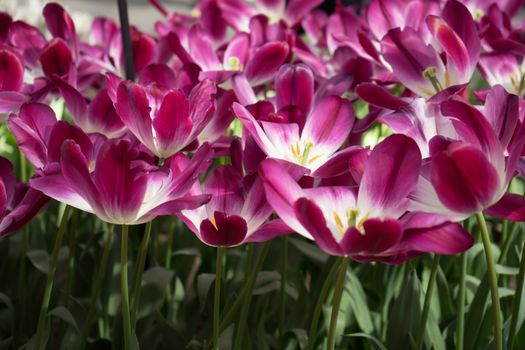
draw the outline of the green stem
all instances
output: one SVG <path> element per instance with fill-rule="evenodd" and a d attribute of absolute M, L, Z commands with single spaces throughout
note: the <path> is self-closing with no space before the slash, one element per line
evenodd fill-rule
<path fill-rule="evenodd" d="M 429 278 L 425 295 L 424 306 L 421 319 L 419 326 L 416 347 L 417 350 L 421 350 L 423 345 L 424 336 L 427 322 L 430 310 L 431 303 L 433 290 L 438 269 L 439 265 L 440 255 L 435 254 L 433 258 L 432 264 L 431 271 Z"/>
<path fill-rule="evenodd" d="M 130 350 L 131 346 L 132 332 L 130 316 L 130 309 L 128 287 L 128 263 L 127 259 L 128 249 L 128 231 L 129 227 L 126 225 L 122 225 L 121 248 L 121 289 L 122 309 L 124 348 L 126 350 Z"/>
<path fill-rule="evenodd" d="M 254 269 L 249 279 L 243 292 L 243 298 L 241 311 L 238 325 L 238 329 L 236 331 L 234 345 L 234 350 L 242 349 L 244 330 L 247 322 L 247 318 L 252 296 L 253 289 L 255 284 L 258 273 L 261 269 L 270 247 L 271 241 L 269 241 L 263 244 L 262 249 L 257 258 Z"/>
<path fill-rule="evenodd" d="M 517 324 L 521 303 L 521 299 L 523 291 L 524 286 L 525 274 L 525 252 L 524 247 L 522 247 L 522 252 L 520 260 L 520 264 L 519 273 L 517 279 L 517 283 L 514 300 L 513 299 L 511 324 L 508 341 L 508 349 L 512 350 L 514 346 L 515 334 L 516 334 Z"/>
<path fill-rule="evenodd" d="M 281 265 L 281 273 L 280 296 L 280 313 L 279 332 L 279 336 L 281 341 L 283 341 L 284 332 L 285 328 L 285 322 L 286 300 L 286 290 L 287 274 L 288 252 L 288 243 L 287 236 L 283 236 L 283 253 Z"/>
<path fill-rule="evenodd" d="M 221 320 L 220 332 L 223 332 L 226 328 L 233 320 L 235 315 L 240 306 L 245 296 L 249 278 L 252 274 L 256 274 L 260 271 L 251 271 L 251 263 L 254 252 L 254 244 L 249 243 L 247 246 L 246 260 L 245 267 L 246 274 L 244 283 L 240 293 L 231 306 L 228 307 L 226 315 Z"/>
<path fill-rule="evenodd" d="M 75 259 L 76 236 L 76 232 L 79 216 L 79 210 L 74 210 L 71 215 L 71 228 L 69 238 L 69 249 L 68 266 L 67 285 L 66 283 L 65 302 L 68 306 L 70 301 L 70 297 L 74 284 Z"/>
<path fill-rule="evenodd" d="M 133 329 L 135 329 L 138 309 L 140 302 L 141 286 L 145 263 L 148 251 L 148 248 L 151 234 L 151 230 L 153 219 L 146 224 L 145 233 L 138 251 L 137 262 L 135 268 L 134 276 L 133 281 L 133 286 L 131 300 L 131 324 Z"/>
<path fill-rule="evenodd" d="M 464 344 L 464 333 L 465 311 L 465 306 L 466 284 L 467 256 L 467 254 L 463 253 L 460 258 L 461 264 L 461 272 L 457 304 L 458 302 L 457 311 L 458 318 L 457 323 L 457 333 L 456 350 L 463 350 Z"/>
<path fill-rule="evenodd" d="M 318 330 L 318 324 L 322 310 L 322 306 L 325 301 L 329 291 L 332 284 L 332 281 L 340 265 L 341 261 L 340 259 L 337 259 L 332 266 L 326 278 L 319 295 L 317 301 L 314 311 L 310 328 L 308 340 L 308 349 L 313 350 L 315 347 L 315 342 Z"/>
<path fill-rule="evenodd" d="M 164 266 L 167 270 L 171 270 L 173 249 L 173 245 L 175 230 L 177 224 L 177 220 L 172 220 L 169 225 L 168 230 L 168 238 L 166 246 L 166 251 L 165 255 Z M 173 283 L 170 281 L 166 287 L 165 295 L 166 303 L 166 311 L 167 319 L 171 321 L 172 319 L 173 306 L 172 304 L 172 287 Z"/>
<path fill-rule="evenodd" d="M 221 284 L 223 272 L 223 263 L 225 252 L 225 247 L 217 247 L 216 266 L 215 288 L 214 293 L 214 306 L 213 329 L 213 350 L 219 350 L 220 323 L 220 294 Z"/>
<path fill-rule="evenodd" d="M 97 303 L 101 290 L 104 279 L 106 275 L 107 267 L 109 256 L 111 250 L 113 233 L 113 225 L 109 225 L 106 234 L 105 241 L 99 268 L 97 274 L 94 288 L 90 300 L 89 309 L 86 320 L 82 329 L 80 339 L 79 350 L 83 350 L 85 346 L 90 329 L 97 310 Z"/>
<path fill-rule="evenodd" d="M 44 336 L 44 330 L 46 325 L 46 321 L 53 284 L 58 261 L 59 254 L 63 239 L 70 210 L 71 207 L 66 206 L 60 222 L 58 230 L 56 235 L 47 277 L 44 293 L 39 315 L 35 341 L 35 349 L 45 349 L 47 340 Z"/>
<path fill-rule="evenodd" d="M 494 260 L 492 254 L 491 244 L 488 230 L 486 222 L 482 212 L 478 212 L 476 216 L 479 226 L 483 243 L 486 258 L 487 268 L 490 286 L 492 302 L 493 321 L 494 327 L 494 333 L 496 348 L 496 350 L 503 350 L 502 331 L 502 323 L 501 319 L 497 277 Z"/>
<path fill-rule="evenodd" d="M 340 304 L 344 287 L 344 283 L 346 278 L 346 273 L 349 262 L 349 257 L 342 257 L 340 264 L 339 272 L 335 287 L 334 294 L 332 302 L 332 310 L 331 315 L 328 335 L 327 342 L 327 350 L 334 350 L 335 346 L 335 336 L 339 311 Z"/>

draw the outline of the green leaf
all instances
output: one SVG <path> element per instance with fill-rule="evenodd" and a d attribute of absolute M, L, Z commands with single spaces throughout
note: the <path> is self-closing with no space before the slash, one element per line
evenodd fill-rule
<path fill-rule="evenodd" d="M 66 307 L 62 306 L 58 306 L 48 312 L 50 316 L 54 316 L 59 318 L 71 326 L 75 329 L 77 333 L 80 333 L 80 331 L 77 323 L 75 319 L 71 313 Z"/>
<path fill-rule="evenodd" d="M 409 273 L 398 297 L 395 301 L 388 320 L 386 343 L 388 349 L 406 349 L 411 342 L 411 337 L 414 338 L 417 332 L 421 316 L 420 293 L 417 276 L 414 270 Z"/>
<path fill-rule="evenodd" d="M 320 263 L 324 263 L 328 260 L 329 256 L 316 246 L 315 244 L 309 243 L 299 238 L 294 238 L 290 237 L 288 241 L 296 248 L 302 253 L 307 256 L 307 257 Z"/>
<path fill-rule="evenodd" d="M 308 344 L 308 336 L 307 332 L 303 329 L 299 328 L 292 328 L 294 329 L 290 329 L 289 332 L 294 334 L 297 339 L 297 340 L 299 343 L 300 349 L 306 349 Z"/>
<path fill-rule="evenodd" d="M 50 261 L 50 257 L 47 251 L 39 249 L 37 250 L 32 250 L 27 252 L 26 255 L 35 268 L 41 272 L 47 275 L 49 270 Z M 67 258 L 69 250 L 68 246 L 62 246 L 59 252 L 59 256 L 58 260 L 61 261 L 66 258 Z"/>
<path fill-rule="evenodd" d="M 352 271 L 347 271 L 347 281 L 348 281 L 345 285 L 345 290 L 350 296 L 349 302 L 360 329 L 364 332 L 369 334 L 374 332 L 374 326 L 371 317 L 371 312 L 369 308 L 365 292 L 359 280 Z"/>
<path fill-rule="evenodd" d="M 345 334 L 345 336 L 354 337 L 358 337 L 365 338 L 370 340 L 376 345 L 378 349 L 383 350 L 387 350 L 387 349 L 381 341 L 375 337 L 369 334 L 365 333 L 353 333 L 349 334 Z"/>
<path fill-rule="evenodd" d="M 197 293 L 199 301 L 200 309 L 201 313 L 203 311 L 205 306 L 208 295 L 212 285 L 215 280 L 215 274 L 205 273 L 203 273 L 198 275 L 197 280 Z"/>
<path fill-rule="evenodd" d="M 162 307 L 164 300 L 166 287 L 173 277 L 174 272 L 159 266 L 155 266 L 145 271 L 143 275 L 141 290 L 140 303 L 138 314 L 138 319 L 146 316 L 150 314 L 155 310 Z"/>
<path fill-rule="evenodd" d="M 31 250 L 33 251 L 28 251 L 26 255 L 35 268 L 41 272 L 47 275 L 48 271 L 49 271 L 50 257 L 46 250 Z"/>

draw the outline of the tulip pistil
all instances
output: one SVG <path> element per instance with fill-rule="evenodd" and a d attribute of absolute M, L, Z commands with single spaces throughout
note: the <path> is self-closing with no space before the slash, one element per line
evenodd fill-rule
<path fill-rule="evenodd" d="M 435 67 L 429 67 L 423 71 L 423 77 L 430 81 L 436 92 L 437 93 L 443 90 L 443 88 L 441 84 L 437 78 L 437 68 Z M 447 71 L 446 73 L 446 77 L 448 74 L 448 79 L 445 80 L 450 80 L 450 76 Z"/>

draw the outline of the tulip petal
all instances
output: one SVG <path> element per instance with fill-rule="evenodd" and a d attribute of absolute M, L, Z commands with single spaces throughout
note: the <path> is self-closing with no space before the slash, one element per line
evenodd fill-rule
<path fill-rule="evenodd" d="M 16 190 L 24 192 L 16 195 L 22 197 L 21 201 L 17 203 L 14 209 L 4 216 L 0 223 L 0 237 L 6 235 L 19 229 L 29 222 L 49 200 L 49 197 L 45 196 L 42 192 L 35 190 L 24 185 Z"/>
<path fill-rule="evenodd" d="M 38 103 L 31 103 L 29 104 L 24 104 L 21 108 L 18 116 L 12 115 L 8 120 L 8 125 L 10 130 L 14 135 L 20 148 L 31 163 L 37 168 L 43 168 L 47 163 L 47 144 L 52 127 L 57 121 L 54 113 L 52 109 L 46 105 Z"/>
<path fill-rule="evenodd" d="M 394 95 L 389 91 L 385 88 L 376 84 L 370 83 L 360 83 L 356 88 L 356 92 L 357 96 L 363 100 L 376 107 L 384 109 L 392 110 L 396 110 L 400 109 L 409 105 L 409 103 Z"/>
<path fill-rule="evenodd" d="M 62 146 L 62 153 L 60 161 L 62 174 L 65 182 L 70 182 L 68 186 L 82 197 L 89 205 L 95 213 L 105 214 L 103 207 L 104 204 L 97 188 L 90 175 L 86 158 L 82 152 L 81 148 L 72 140 L 65 140 Z M 38 188 L 33 185 L 32 186 L 46 193 L 43 188 Z"/>
<path fill-rule="evenodd" d="M 485 213 L 492 216 L 506 220 L 522 222 L 525 221 L 525 198 L 520 195 L 510 193 L 506 193 L 498 202 L 485 210 Z"/>
<path fill-rule="evenodd" d="M 396 218 L 400 216 L 407 208 L 408 204 L 407 196 L 414 188 L 417 182 L 421 165 L 421 155 L 418 146 L 412 139 L 400 134 L 395 134 L 390 136 L 375 147 L 371 153 L 366 166 L 360 186 L 358 196 L 358 208 L 370 211 L 375 216 L 383 218 L 387 217 Z"/>
<path fill-rule="evenodd" d="M 381 220 L 379 219 L 368 219 L 363 224 L 364 233 L 359 232 L 354 226 L 348 229 L 340 243 L 342 250 L 345 255 L 375 255 L 388 250 L 400 242 L 403 234 L 401 225 L 399 221 L 390 219 Z"/>
<path fill-rule="evenodd" d="M 189 137 L 193 127 L 193 123 L 189 116 L 189 102 L 181 90 L 174 90 L 166 94 L 163 99 L 160 107 L 152 123 L 155 130 L 155 134 L 157 142 L 157 155 L 163 158 L 167 158 L 187 146 L 191 141 Z"/>
<path fill-rule="evenodd" d="M 300 198 L 305 196 L 304 192 L 297 183 L 278 161 L 270 159 L 261 162 L 259 173 L 264 184 L 266 198 L 276 213 L 283 221 L 287 225 L 296 232 L 306 237 L 311 239 L 311 235 L 304 228 L 297 219 L 294 212 L 294 203 Z"/>
<path fill-rule="evenodd" d="M 431 46 L 426 44 L 416 31 L 409 27 L 407 27 L 402 30 L 398 28 L 392 29 L 385 36 L 381 42 L 381 47 L 382 53 L 385 59 L 391 66 L 395 77 L 413 92 L 427 98 L 435 94 L 435 90 L 432 84 L 423 74 L 428 68 L 435 68 L 437 73 L 444 72 L 444 67 L 440 58 L 436 52 Z M 443 81 L 441 86 L 446 86 Z"/>
<path fill-rule="evenodd" d="M 87 113 L 87 104 L 84 98 L 79 91 L 69 84 L 63 79 L 57 76 L 53 76 L 52 80 L 55 85 L 59 90 L 61 94 L 73 120 L 83 128 L 89 125 L 86 119 Z"/>
<path fill-rule="evenodd" d="M 271 79 L 276 73 L 278 69 L 285 61 L 289 53 L 289 47 L 287 43 L 278 41 L 276 42 L 268 42 L 257 49 L 252 55 L 246 65 L 244 72 L 249 81 L 252 86 L 257 86 Z"/>
<path fill-rule="evenodd" d="M 246 243 L 252 243 L 250 242 L 258 243 L 265 242 L 273 239 L 280 236 L 291 234 L 295 233 L 295 231 L 289 227 L 280 219 L 276 219 L 264 224 L 254 232 L 248 235 L 245 240 Z"/>
<path fill-rule="evenodd" d="M 137 84 L 132 83 L 128 81 L 124 81 L 119 84 L 117 91 L 117 99 L 115 104 L 115 108 L 122 121 L 128 128 L 148 149 L 154 153 L 157 151 L 153 141 L 152 128 L 152 121 L 150 115 L 151 110 L 145 90 Z"/>
<path fill-rule="evenodd" d="M 50 77 L 54 74 L 59 76 L 63 76 L 69 73 L 70 69 L 73 64 L 73 57 L 69 48 L 65 42 L 61 39 L 55 38 L 47 44 L 47 45 L 42 51 L 40 57 L 40 61 L 42 65 L 42 69 L 46 76 Z"/>
<path fill-rule="evenodd" d="M 210 219 L 206 219 L 201 223 L 200 228 L 201 238 L 203 242 L 209 245 L 225 247 L 234 246 L 240 244 L 246 236 L 247 230 L 247 225 L 244 219 L 237 215 L 227 215 L 221 212 L 216 211 L 213 213 L 214 219 L 213 223 Z"/>
<path fill-rule="evenodd" d="M 484 153 L 480 150 L 470 145 L 460 142 L 450 144 L 446 151 L 441 151 L 433 155 L 431 162 L 431 181 L 441 202 L 450 209 L 462 213 L 474 213 L 493 203 L 491 203 L 495 194 L 499 187 L 499 176 L 492 164 L 489 163 Z"/>
<path fill-rule="evenodd" d="M 311 114 L 308 118 L 305 124 L 301 139 L 306 142 L 310 141 L 314 143 L 314 147 L 318 147 L 322 149 L 321 153 L 328 157 L 337 151 L 350 133 L 355 120 L 352 104 L 350 101 L 337 96 L 328 96 L 320 99 L 316 104 Z M 317 155 L 321 151 L 316 151 Z"/>
<path fill-rule="evenodd" d="M 341 255 L 345 254 L 329 229 L 322 210 L 312 201 L 306 198 L 299 198 L 294 204 L 294 212 L 298 220 L 301 224 L 311 235 L 319 247 L 330 254 L 335 255 Z"/>
<path fill-rule="evenodd" d="M 462 253 L 467 250 L 473 245 L 474 241 L 473 237 L 460 225 L 455 223 L 443 223 L 443 224 L 427 228 L 408 229 L 404 233 L 403 242 L 407 247 L 408 249 L 420 252 L 432 252 L 432 253 L 449 255 Z"/>
<path fill-rule="evenodd" d="M 135 219 L 144 199 L 147 188 L 147 178 L 141 166 L 132 163 L 137 159 L 138 151 L 134 149 L 128 140 L 123 139 L 121 140 L 108 140 L 101 148 L 98 153 L 95 166 L 95 170 L 93 175 L 94 183 L 101 196 L 106 213 L 115 223 L 126 224 L 131 222 Z"/>
<path fill-rule="evenodd" d="M 19 91 L 22 86 L 24 75 L 24 67 L 22 61 L 18 57 L 18 56 L 9 50 L 5 49 L 0 49 L 0 91 Z"/>
<path fill-rule="evenodd" d="M 298 106 L 306 116 L 310 111 L 312 103 L 314 91 L 314 80 L 312 71 L 305 64 L 299 64 L 295 65 L 283 65 L 279 70 L 275 79 L 276 101 L 277 110 L 287 106 Z"/>

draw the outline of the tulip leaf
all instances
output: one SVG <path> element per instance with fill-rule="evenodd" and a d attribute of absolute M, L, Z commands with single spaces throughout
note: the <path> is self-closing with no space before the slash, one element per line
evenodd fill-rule
<path fill-rule="evenodd" d="M 399 295 L 395 301 L 388 320 L 386 340 L 387 349 L 402 349 L 406 348 L 412 343 L 411 338 L 414 339 L 417 333 L 418 328 L 421 315 L 420 294 L 419 285 L 415 271 L 408 272 L 408 274 Z"/>
<path fill-rule="evenodd" d="M 205 306 L 208 295 L 212 285 L 215 280 L 215 274 L 205 273 L 203 273 L 198 275 L 197 280 L 197 293 L 201 312 L 203 311 Z"/>
<path fill-rule="evenodd" d="M 353 333 L 349 334 L 345 334 L 345 336 L 352 337 L 356 337 L 369 339 L 375 345 L 376 345 L 379 350 L 387 350 L 387 349 L 383 343 L 380 340 L 373 336 L 369 334 L 365 333 Z"/>
<path fill-rule="evenodd" d="M 325 263 L 329 256 L 321 250 L 314 244 L 305 241 L 299 238 L 292 238 L 290 237 L 288 241 L 296 248 L 305 255 L 309 258 L 320 263 Z"/>
<path fill-rule="evenodd" d="M 71 326 L 75 329 L 77 333 L 80 333 L 80 331 L 77 323 L 75 319 L 71 313 L 66 307 L 62 306 L 58 306 L 48 312 L 50 316 L 54 316 L 59 318 Z"/>
<path fill-rule="evenodd" d="M 347 271 L 347 282 L 345 285 L 345 290 L 349 295 L 349 300 L 351 307 L 353 311 L 353 315 L 356 319 L 360 329 L 365 333 L 370 334 L 374 332 L 374 326 L 371 317 L 371 312 L 368 306 L 367 298 L 360 281 L 352 271 Z"/>
<path fill-rule="evenodd" d="M 138 314 L 138 319 L 146 316 L 162 306 L 164 301 L 166 287 L 173 277 L 174 272 L 159 266 L 155 266 L 145 271 L 143 275 L 140 300 L 140 306 Z"/>

